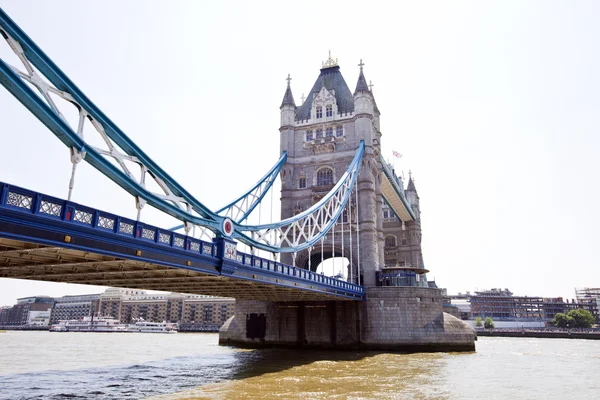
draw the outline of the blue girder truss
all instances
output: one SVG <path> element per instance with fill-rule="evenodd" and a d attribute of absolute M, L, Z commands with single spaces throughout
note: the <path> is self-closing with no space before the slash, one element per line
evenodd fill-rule
<path fill-rule="evenodd" d="M 342 178 L 329 194 L 308 210 L 290 219 L 266 225 L 244 225 L 243 223 L 264 197 L 285 162 L 285 153 L 272 170 L 249 191 L 232 203 L 217 212 L 212 211 L 198 200 L 149 157 L 110 120 L 27 35 L 0 7 L 0 33 L 25 65 L 26 73 L 13 69 L 0 58 L 0 83 L 15 97 L 70 149 L 133 196 L 182 221 L 208 228 L 219 235 L 224 235 L 223 225 L 227 217 L 227 210 L 242 202 L 247 203 L 239 216 L 232 220 L 233 230 L 230 236 L 255 248 L 277 253 L 282 252 L 295 252 L 310 247 L 323 238 L 334 225 L 347 202 L 355 182 L 364 149 L 364 143 L 360 143 L 353 161 Z M 110 141 L 124 152 L 116 157 L 111 144 L 108 151 L 100 151 L 87 143 L 79 133 L 74 131 L 49 99 L 48 89 L 61 96 L 79 109 L 81 126 L 88 119 L 100 133 L 106 142 Z M 123 159 L 140 164 L 143 174 L 147 173 L 158 182 L 164 192 L 164 196 L 148 190 L 143 181 L 137 182 L 123 165 Z M 43 92 L 41 97 L 29 87 L 27 81 Z M 43 83 L 35 68 L 49 81 L 51 85 Z M 122 169 L 112 163 L 107 156 L 113 156 Z"/>

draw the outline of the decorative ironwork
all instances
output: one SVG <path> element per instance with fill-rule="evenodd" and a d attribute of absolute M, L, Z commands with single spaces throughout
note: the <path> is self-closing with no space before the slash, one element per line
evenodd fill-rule
<path fill-rule="evenodd" d="M 39 212 L 46 214 L 55 216 L 60 217 L 62 210 L 62 205 L 42 200 L 40 205 Z"/>
<path fill-rule="evenodd" d="M 176 247 L 180 247 L 183 248 L 184 246 L 184 239 L 179 237 L 175 237 L 174 240 L 174 244 Z"/>
<path fill-rule="evenodd" d="M 142 230 L 141 237 L 146 239 L 153 240 L 155 239 L 155 231 L 151 230 L 152 229 L 143 228 Z"/>
<path fill-rule="evenodd" d="M 241 254 L 237 254 L 236 259 L 239 263 L 243 263 L 243 256 Z"/>
<path fill-rule="evenodd" d="M 328 68 L 338 66 L 338 58 L 333 59 L 331 55 L 331 50 L 329 50 L 329 55 L 327 60 L 323 62 L 322 63 L 322 68 Z M 361 59 L 361 63 L 362 65 L 362 61 Z"/>
<path fill-rule="evenodd" d="M 77 221 L 82 223 L 91 225 L 92 223 L 93 214 L 80 210 L 75 210 L 75 214 L 73 220 Z"/>
<path fill-rule="evenodd" d="M 29 209 L 30 210 L 32 206 L 32 202 L 33 198 L 32 197 L 17 193 L 12 192 L 8 192 L 7 204 L 10 205 L 21 208 Z"/>
<path fill-rule="evenodd" d="M 100 216 L 98 220 L 98 225 L 99 227 L 112 230 L 114 228 L 115 220 L 113 219 L 102 216 Z"/>
<path fill-rule="evenodd" d="M 203 254 L 207 254 L 212 255 L 212 246 L 208 244 L 204 244 L 203 247 Z"/>
<path fill-rule="evenodd" d="M 119 232 L 121 233 L 132 234 L 134 229 L 134 225 L 124 222 L 120 222 L 119 228 Z"/>
<path fill-rule="evenodd" d="M 256 267 L 260 267 L 261 266 L 261 262 L 260 259 L 255 259 L 255 265 Z"/>
<path fill-rule="evenodd" d="M 192 251 L 199 252 L 200 250 L 200 244 L 196 242 L 190 242 L 190 248 Z"/>
<path fill-rule="evenodd" d="M 236 245 L 235 243 L 231 243 L 225 242 L 224 245 L 224 252 L 223 257 L 228 259 L 235 260 L 237 259 L 237 252 Z"/>
<path fill-rule="evenodd" d="M 170 244 L 170 235 L 165 233 L 159 232 L 159 236 L 158 238 L 159 242 L 166 244 Z"/>

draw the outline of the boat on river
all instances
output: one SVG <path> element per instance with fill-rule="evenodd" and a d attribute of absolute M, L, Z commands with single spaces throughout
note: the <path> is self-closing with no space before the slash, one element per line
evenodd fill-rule
<path fill-rule="evenodd" d="M 52 325 L 49 330 L 52 332 L 127 332 L 127 326 L 116 319 L 109 316 L 87 316 L 80 319 L 68 320 L 60 320 L 58 324 Z"/>
<path fill-rule="evenodd" d="M 133 323 L 128 325 L 127 330 L 128 332 L 147 333 L 166 333 L 170 334 L 177 333 L 177 325 L 175 324 L 164 322 L 151 322 L 141 319 Z"/>

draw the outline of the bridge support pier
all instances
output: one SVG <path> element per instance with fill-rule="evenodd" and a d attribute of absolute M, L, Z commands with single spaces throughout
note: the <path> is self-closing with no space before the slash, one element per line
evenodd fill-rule
<path fill-rule="evenodd" d="M 318 348 L 325 349 L 353 349 L 399 351 L 475 351 L 476 332 L 466 323 L 442 311 L 442 297 L 439 289 L 415 287 L 367 287 L 367 300 L 363 302 L 340 301 L 290 302 L 271 302 L 244 300 L 237 300 L 235 314 L 220 329 L 219 344 L 253 348 L 268 347 Z"/>

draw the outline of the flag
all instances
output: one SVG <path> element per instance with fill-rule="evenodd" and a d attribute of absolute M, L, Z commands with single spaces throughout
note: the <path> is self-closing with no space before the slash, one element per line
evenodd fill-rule
<path fill-rule="evenodd" d="M 393 153 L 394 157 L 399 158 L 403 157 L 402 156 L 402 154 L 396 151 L 393 151 Z"/>

